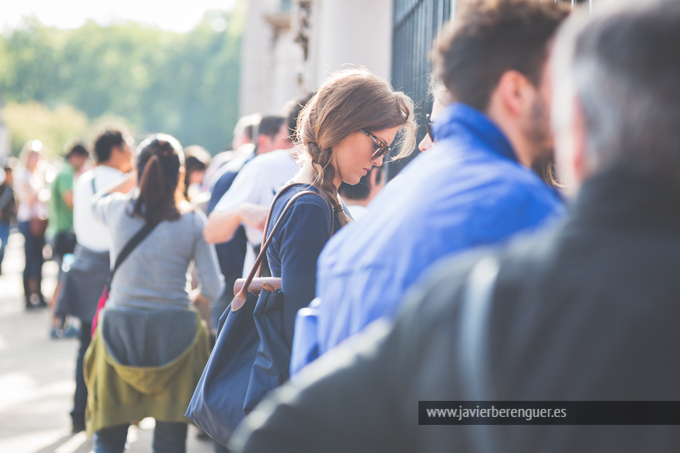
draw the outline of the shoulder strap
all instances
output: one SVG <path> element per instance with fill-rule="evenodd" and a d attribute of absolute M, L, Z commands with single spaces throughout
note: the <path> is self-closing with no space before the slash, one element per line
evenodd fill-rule
<path fill-rule="evenodd" d="M 93 195 L 97 193 L 95 182 L 96 174 L 93 169 L 93 176 L 91 182 L 93 193 Z"/>
<path fill-rule="evenodd" d="M 268 237 L 263 242 L 261 249 L 251 270 L 247 277 L 243 286 L 235 298 L 241 300 L 236 305 L 232 304 L 232 310 L 237 311 L 245 303 L 250 285 L 255 277 L 256 273 L 259 275 L 263 259 L 270 244 L 285 215 L 297 199 L 303 196 L 311 194 L 321 197 L 325 200 L 325 198 L 315 191 L 309 190 L 297 193 L 289 200 L 279 216 Z M 294 185 L 306 185 L 308 184 L 294 183 L 282 188 L 277 194 L 272 202 L 265 225 L 265 235 L 268 228 L 275 203 L 285 190 Z M 331 223 L 333 223 L 333 212 L 331 208 Z"/>
<path fill-rule="evenodd" d="M 490 334 L 488 323 L 497 278 L 500 266 L 496 258 L 492 257 L 487 257 L 482 259 L 474 265 L 466 280 L 461 308 L 460 327 L 460 339 L 462 362 L 461 366 L 462 378 L 463 399 L 474 401 L 494 401 L 494 395 L 488 367 L 490 361 L 488 339 Z M 470 427 L 474 436 L 470 440 L 470 444 L 477 447 L 475 451 L 483 453 L 491 453 L 503 450 L 498 437 L 498 427 L 491 425 L 475 425 Z"/>
<path fill-rule="evenodd" d="M 108 280 L 110 286 L 115 273 L 122 263 L 130 254 L 151 232 L 159 223 L 146 223 L 126 244 L 121 251 L 117 258 Z"/>

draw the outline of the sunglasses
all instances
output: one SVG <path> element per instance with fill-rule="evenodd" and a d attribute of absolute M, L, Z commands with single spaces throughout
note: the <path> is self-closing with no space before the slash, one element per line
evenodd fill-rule
<path fill-rule="evenodd" d="M 433 122 L 430 114 L 426 114 L 426 126 L 427 132 L 430 137 L 431 141 L 434 142 L 435 140 L 435 136 L 433 130 Z"/>
<path fill-rule="evenodd" d="M 383 156 L 387 154 L 391 149 L 389 145 L 381 139 L 370 132 L 361 128 L 360 130 L 362 133 L 371 139 L 378 148 L 372 155 L 372 160 Z"/>

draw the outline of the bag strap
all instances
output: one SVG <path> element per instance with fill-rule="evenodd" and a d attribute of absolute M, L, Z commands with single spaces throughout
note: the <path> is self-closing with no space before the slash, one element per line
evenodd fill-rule
<path fill-rule="evenodd" d="M 151 232 L 159 223 L 146 223 L 125 245 L 116 259 L 115 263 L 108 280 L 108 286 L 110 287 L 114 275 L 122 263 L 130 254 Z"/>
<path fill-rule="evenodd" d="M 95 181 L 96 177 L 96 174 L 93 169 L 93 176 L 91 182 L 93 193 L 94 196 L 97 193 Z"/>
<path fill-rule="evenodd" d="M 325 197 L 314 191 L 310 190 L 300 192 L 296 194 L 289 200 L 279 216 L 268 237 L 266 235 L 269 225 L 275 203 L 288 188 L 295 185 L 309 185 L 300 183 L 293 183 L 283 187 L 277 194 L 272 202 L 265 224 L 265 235 L 263 238 L 263 243 L 260 251 L 252 268 L 245 281 L 243 286 L 232 302 L 232 311 L 236 311 L 242 307 L 247 299 L 248 290 L 251 283 L 256 274 L 259 274 L 264 256 L 275 234 L 282 222 L 286 214 L 296 200 L 303 196 L 311 194 L 318 196 L 327 201 Z M 333 211 L 331 208 L 331 227 L 333 232 L 334 228 L 333 221 Z"/>
<path fill-rule="evenodd" d="M 489 350 L 488 339 L 490 333 L 488 323 L 497 278 L 500 267 L 497 259 L 493 257 L 486 257 L 477 262 L 470 272 L 466 280 L 461 308 L 460 327 L 460 337 L 462 364 L 460 368 L 463 375 L 462 383 L 464 399 L 474 401 L 494 401 L 494 396 L 489 371 Z M 476 447 L 475 451 L 482 453 L 493 453 L 503 450 L 499 441 L 497 428 L 492 425 L 474 425 L 470 427 L 473 431 L 474 436 L 470 444 Z"/>

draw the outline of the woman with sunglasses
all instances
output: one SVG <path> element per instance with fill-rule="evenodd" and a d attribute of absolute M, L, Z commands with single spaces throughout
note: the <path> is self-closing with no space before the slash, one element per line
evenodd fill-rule
<path fill-rule="evenodd" d="M 431 148 L 436 140 L 436 138 L 434 134 L 433 125 L 437 117 L 451 101 L 450 96 L 445 86 L 441 82 L 435 74 L 432 74 L 429 86 L 429 93 L 432 97 L 433 104 L 432 106 L 431 113 L 426 115 L 426 129 L 427 133 L 418 145 L 418 149 L 422 152 L 426 151 Z"/>
<path fill-rule="evenodd" d="M 343 70 L 332 75 L 319 89 L 300 114 L 297 125 L 296 138 L 302 149 L 302 168 L 292 181 L 298 185 L 285 186 L 273 206 L 267 237 L 289 200 L 300 191 L 311 190 L 322 196 L 307 195 L 297 198 L 283 219 L 266 253 L 272 276 L 280 277 L 284 300 L 284 331 L 289 347 L 292 343 L 295 317 L 298 310 L 308 305 L 315 296 L 316 268 L 318 256 L 331 235 L 352 220 L 338 196 L 338 188 L 342 182 L 354 185 L 375 166 L 381 166 L 398 132 L 401 132 L 401 150 L 395 157 L 403 157 L 415 149 L 415 127 L 412 100 L 403 93 L 394 91 L 388 83 L 365 70 Z"/>

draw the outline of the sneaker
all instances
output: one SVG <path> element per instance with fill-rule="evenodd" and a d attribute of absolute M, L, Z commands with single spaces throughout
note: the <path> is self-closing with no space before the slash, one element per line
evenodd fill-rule
<path fill-rule="evenodd" d="M 80 335 L 80 330 L 71 325 L 69 325 L 69 327 L 63 331 L 63 333 L 62 337 L 65 338 L 78 338 Z"/>
<path fill-rule="evenodd" d="M 54 327 L 50 329 L 50 338 L 53 339 L 58 339 L 63 338 L 64 334 L 64 331 L 61 329 Z"/>

